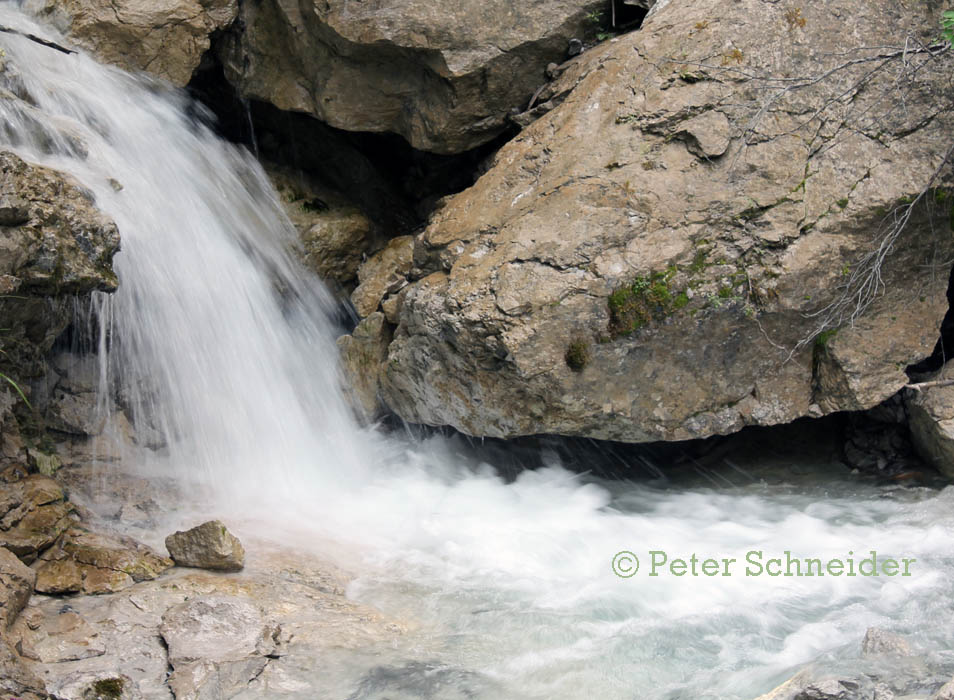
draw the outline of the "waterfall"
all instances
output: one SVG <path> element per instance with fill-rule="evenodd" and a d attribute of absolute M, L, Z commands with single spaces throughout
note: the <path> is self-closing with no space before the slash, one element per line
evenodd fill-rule
<path fill-rule="evenodd" d="M 348 592 L 359 599 L 420 621 L 422 658 L 467 671 L 468 698 L 752 698 L 818 656 L 853 664 L 866 626 L 881 625 L 914 635 L 922 649 L 949 649 L 953 642 L 954 490 L 889 491 L 853 479 L 831 463 L 814 470 L 765 457 L 762 478 L 717 486 L 616 483 L 566 471 L 553 456 L 538 455 L 538 467 L 506 482 L 460 439 L 387 437 L 355 423 L 343 397 L 334 344 L 333 304 L 326 290 L 295 259 L 296 236 L 259 164 L 246 150 L 217 139 L 201 109 L 164 83 L 99 65 L 85 54 L 65 55 L 16 36 L 2 35 L 8 83 L 15 69 L 32 104 L 0 97 L 0 147 L 73 175 L 120 228 L 123 248 L 115 259 L 120 291 L 97 299 L 105 390 L 117 391 L 141 445 L 122 466 L 170 476 L 212 494 L 216 507 L 274 522 L 293 520 L 306 530 L 345 542 L 359 574 Z M 837 556 L 870 550 L 917 559 L 916 575 L 909 578 L 648 577 L 645 571 L 629 580 L 614 575 L 610 558 L 621 550 L 745 559 L 748 550 L 791 551 L 798 556 Z M 0 3 L 0 22 L 41 35 L 51 35 L 8 3 Z M 933 667 L 951 674 L 949 655 Z M 486 691 L 473 688 L 474 677 L 487 679 Z"/>
<path fill-rule="evenodd" d="M 321 484 L 362 477 L 369 458 L 339 388 L 330 297 L 323 287 L 303 271 L 292 253 L 297 238 L 260 166 L 246 150 L 219 140 L 184 94 L 153 81 L 100 66 L 86 55 L 65 55 L 25 40 L 12 40 L 9 52 L 13 67 L 31 67 L 20 79 L 35 104 L 0 100 L 0 113 L 11 145 L 26 159 L 69 172 L 94 194 L 97 205 L 114 219 L 122 234 L 122 250 L 114 260 L 123 290 L 97 300 L 109 345 L 107 363 L 143 444 L 164 444 L 163 471 L 213 486 L 229 499 L 255 492 L 257 499 L 293 497 L 307 483 Z M 2 21 L 15 25 L 27 22 L 7 9 Z"/>

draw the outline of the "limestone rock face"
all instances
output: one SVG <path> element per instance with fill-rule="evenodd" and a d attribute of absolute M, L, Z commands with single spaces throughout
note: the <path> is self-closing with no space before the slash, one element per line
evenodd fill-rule
<path fill-rule="evenodd" d="M 354 288 L 359 266 L 366 252 L 376 244 L 377 235 L 371 222 L 354 204 L 328 188 L 322 186 L 301 174 L 297 175 L 272 167 L 269 171 L 269 177 L 279 194 L 283 208 L 298 232 L 302 245 L 304 262 L 322 278 L 349 290 Z"/>
<path fill-rule="evenodd" d="M 503 130 L 509 109 L 524 106 L 542 81 L 547 63 L 564 60 L 569 40 L 593 28 L 586 15 L 605 8 L 599 0 L 548 0 L 517 4 L 508 0 L 438 3 L 415 0 L 375 0 L 360 3 L 341 0 L 317 3 L 283 0 L 242 3 L 239 15 L 242 31 L 230 33 L 219 52 L 228 78 L 243 95 L 272 103 L 281 109 L 307 113 L 341 130 L 398 133 L 416 148 L 439 153 L 458 153 L 490 141 Z"/>
<path fill-rule="evenodd" d="M 103 60 L 131 71 L 147 71 L 180 86 L 189 82 L 204 53 L 209 48 L 211 32 L 224 28 L 236 18 L 237 0 L 121 0 L 110 2 L 99 0 L 27 0 L 25 7 L 67 34 L 75 43 L 99 56 Z"/>
<path fill-rule="evenodd" d="M 177 698 L 199 698 L 232 697 L 237 690 L 245 688 L 250 680 L 259 677 L 268 662 L 268 656 L 275 655 L 280 630 L 267 622 L 260 608 L 243 598 L 218 595 L 198 597 L 171 608 L 163 615 L 160 633 L 168 646 L 169 662 L 175 671 L 168 682 Z"/>
<path fill-rule="evenodd" d="M 54 546 L 40 554 L 41 564 L 37 567 L 36 590 L 41 593 L 54 594 L 78 593 L 93 594 L 111 593 L 127 588 L 136 582 L 155 579 L 164 571 L 173 565 L 173 561 L 159 555 L 146 546 L 127 537 L 115 536 L 92 532 L 78 525 L 73 525 Z"/>
<path fill-rule="evenodd" d="M 906 383 L 905 366 L 930 354 L 945 310 L 952 241 L 946 226 L 950 202 L 932 194 L 912 208 L 910 223 L 885 260 L 877 297 L 852 323 L 850 300 L 834 318 L 835 329 L 818 336 L 826 309 L 860 288 L 865 254 L 880 247 L 895 220 L 928 183 L 951 144 L 950 88 L 933 69 L 912 77 L 902 110 L 890 79 L 864 76 L 881 60 L 896 68 L 899 55 L 883 58 L 853 46 L 894 45 L 903 34 L 929 38 L 938 26 L 936 12 L 924 4 L 901 11 L 894 2 L 845 0 L 804 6 L 794 15 L 778 4 L 749 0 L 729 2 L 658 3 L 640 30 L 594 47 L 568 66 L 552 87 L 565 100 L 500 150 L 487 173 L 440 209 L 414 241 L 413 268 L 386 293 L 380 308 L 393 309 L 393 295 L 402 294 L 380 386 L 387 405 L 408 422 L 452 426 L 468 434 L 499 437 L 551 433 L 637 442 L 697 438 L 878 404 Z M 934 185 L 951 189 L 949 170 Z"/>
<path fill-rule="evenodd" d="M 27 666 L 11 644 L 4 639 L 0 639 L 0 693 L 7 694 L 20 700 L 39 700 L 49 698 L 43 683 Z"/>
<path fill-rule="evenodd" d="M 18 379 L 42 375 L 47 371 L 45 357 L 57 336 L 66 328 L 73 314 L 73 295 L 84 295 L 96 290 L 111 291 L 117 287 L 117 278 L 111 266 L 112 258 L 119 247 L 119 236 L 115 224 L 97 209 L 90 195 L 70 178 L 51 169 L 31 165 L 10 152 L 0 152 L 0 326 L 5 330 L 0 337 L 4 372 Z"/>
<path fill-rule="evenodd" d="M 22 563 L 15 555 L 5 548 L 0 547 L 0 631 L 10 626 L 20 612 L 25 606 L 31 596 L 36 578 L 36 574 L 33 570 Z"/>
<path fill-rule="evenodd" d="M 27 563 L 34 561 L 39 553 L 54 543 L 74 522 L 71 518 L 72 506 L 66 502 L 62 488 L 52 479 L 38 475 L 32 475 L 14 482 L 2 485 L 0 489 L 0 544 Z"/>
<path fill-rule="evenodd" d="M 954 477 L 954 386 L 936 386 L 917 391 L 906 392 L 905 403 L 908 413 L 908 421 L 912 440 L 919 455 L 943 474 L 949 477 Z M 937 380 L 944 381 L 954 379 L 954 363 L 948 362 L 937 376 Z"/>
<path fill-rule="evenodd" d="M 244 549 L 238 539 L 228 531 L 220 521 L 214 520 L 202 524 L 186 531 L 179 531 L 168 536 L 164 542 L 173 560 L 180 566 L 227 571 L 238 571 L 244 567 Z"/>
<path fill-rule="evenodd" d="M 374 312 L 358 324 L 351 335 L 343 336 L 337 340 L 343 369 L 354 407 L 359 415 L 368 421 L 374 420 L 382 413 L 384 408 L 380 402 L 378 381 L 383 371 L 387 356 L 387 350 L 391 337 L 391 331 L 383 313 Z"/>

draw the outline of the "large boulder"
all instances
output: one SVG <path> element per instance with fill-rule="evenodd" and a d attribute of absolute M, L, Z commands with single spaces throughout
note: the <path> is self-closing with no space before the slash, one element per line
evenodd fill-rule
<path fill-rule="evenodd" d="M 400 133 L 415 148 L 440 153 L 458 153 L 488 142 L 504 130 L 509 109 L 524 106 L 543 79 L 547 64 L 564 60 L 569 40 L 594 29 L 594 13 L 605 9 L 602 0 L 545 0 L 520 4 L 504 0 L 440 3 L 417 0 L 373 0 L 359 3 L 340 0 L 316 3 L 285 0 L 242 3 L 236 30 L 225 37 L 218 51 L 228 78 L 244 96 L 269 102 L 281 109 L 307 113 L 335 127 L 352 131 Z"/>
<path fill-rule="evenodd" d="M 227 26 L 236 18 L 237 0 L 59 0 L 27 0 L 25 7 L 66 34 L 78 45 L 92 52 L 105 61 L 131 71 L 147 71 L 180 86 L 189 82 L 203 55 L 210 48 L 210 34 Z"/>
<path fill-rule="evenodd" d="M 929 41 L 939 24 L 936 6 L 921 3 L 904 11 L 888 0 L 815 3 L 797 9 L 757 0 L 658 3 L 641 30 L 596 47 L 567 68 L 551 88 L 566 99 L 500 150 L 488 173 L 442 208 L 415 242 L 411 287 L 390 286 L 403 296 L 379 387 L 388 406 L 408 422 L 452 426 L 468 434 L 499 437 L 552 433 L 628 441 L 683 440 L 877 405 L 906 383 L 905 366 L 931 353 L 945 309 L 952 245 L 949 225 L 951 171 L 943 170 L 928 196 L 917 200 L 951 146 L 950 66 L 914 68 L 933 59 L 889 49 L 850 48 L 902 45 L 905 34 Z M 895 222 L 911 214 L 900 236 L 891 236 Z M 900 70 L 906 94 L 896 91 Z"/>

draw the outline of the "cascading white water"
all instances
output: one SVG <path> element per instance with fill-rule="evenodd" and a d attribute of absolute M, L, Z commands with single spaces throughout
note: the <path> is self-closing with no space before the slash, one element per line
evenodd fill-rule
<path fill-rule="evenodd" d="M 746 698 L 769 689 L 796 666 L 822 655 L 850 663 L 866 626 L 883 625 L 908 633 L 926 650 L 950 648 L 954 639 L 952 540 L 954 491 L 889 492 L 819 472 L 812 485 L 663 489 L 582 478 L 551 462 L 506 484 L 459 441 L 433 438 L 419 442 L 380 435 L 355 425 L 339 390 L 329 300 L 321 285 L 298 266 L 290 252 L 295 238 L 260 167 L 245 150 L 226 144 L 190 115 L 187 97 L 153 81 L 101 66 L 83 54 L 69 56 L 7 34 L 0 41 L 37 105 L 29 110 L 0 96 L 0 142 L 29 160 L 67 171 L 95 193 L 97 204 L 119 224 L 124 246 L 114 261 L 122 286 L 99 310 L 109 329 L 108 369 L 122 382 L 122 394 L 142 433 L 151 427 L 167 447 L 128 455 L 147 468 L 210 489 L 219 507 L 344 541 L 364 572 L 351 587 L 352 595 L 419 623 L 421 658 L 393 658 L 388 663 L 433 662 L 458 670 L 433 698 Z M 747 550 L 844 557 L 849 550 L 917 558 L 916 574 L 907 578 L 648 577 L 618 578 L 609 563 L 620 549 L 644 555 L 649 549 L 744 560 Z M 47 35 L 10 4 L 0 4 L 0 23 Z M 315 689 L 336 672 L 324 666 L 315 672 Z M 64 131 L 84 142 L 89 156 L 79 153 Z M 936 663 L 947 669 L 953 659 L 940 655 Z"/>

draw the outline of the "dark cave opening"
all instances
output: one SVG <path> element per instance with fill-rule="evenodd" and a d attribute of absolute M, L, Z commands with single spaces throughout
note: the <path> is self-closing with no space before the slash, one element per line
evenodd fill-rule
<path fill-rule="evenodd" d="M 393 236 L 409 233 L 422 227 L 441 199 L 470 187 L 483 171 L 484 163 L 518 131 L 515 127 L 482 146 L 457 155 L 439 155 L 415 149 L 400 135 L 385 133 L 350 132 L 334 128 L 309 115 L 281 110 L 267 103 L 241 98 L 226 78 L 221 66 L 210 51 L 188 86 L 189 93 L 215 116 L 211 126 L 226 139 L 246 146 L 265 162 L 304 172 L 354 201 L 364 212 Z M 196 110 L 196 119 L 208 119 Z"/>

